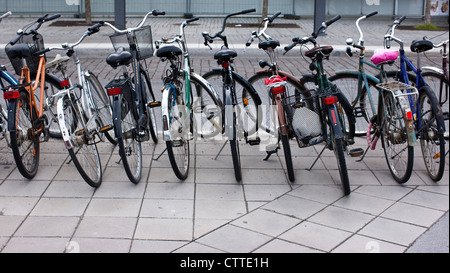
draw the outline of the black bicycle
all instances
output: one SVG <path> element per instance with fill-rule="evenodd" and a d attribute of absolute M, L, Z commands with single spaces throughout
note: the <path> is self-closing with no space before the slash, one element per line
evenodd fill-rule
<path fill-rule="evenodd" d="M 136 183 L 140 181 L 142 170 L 142 155 L 141 142 L 150 140 L 150 134 L 154 142 L 158 142 L 158 133 L 155 113 L 153 108 L 158 107 L 162 104 L 156 101 L 148 75 L 145 59 L 151 57 L 153 53 L 152 35 L 150 26 L 143 26 L 146 20 L 149 15 L 158 16 L 166 13 L 157 10 L 153 10 L 146 14 L 142 21 L 137 27 L 120 30 L 106 22 L 104 24 L 112 28 L 116 32 L 110 38 L 116 52 L 107 57 L 107 63 L 114 68 L 122 67 L 123 71 L 122 76 L 111 81 L 106 86 L 108 95 L 112 97 L 113 119 L 115 134 L 119 147 L 119 154 L 123 163 L 127 175 L 131 182 Z M 132 74 L 128 73 L 127 66 L 132 65 Z"/>
<path fill-rule="evenodd" d="M 207 117 L 211 120 L 213 117 L 217 121 L 213 123 L 218 127 L 219 132 L 225 133 L 230 144 L 236 180 L 242 181 L 239 145 L 239 139 L 245 138 L 246 142 L 252 145 L 259 145 L 260 141 L 259 138 L 250 140 L 249 136 L 258 131 L 258 108 L 261 104 L 261 100 L 258 94 L 250 83 L 237 73 L 232 66 L 233 60 L 237 56 L 237 52 L 228 48 L 227 37 L 223 33 L 226 27 L 226 23 L 227 19 L 233 16 L 246 14 L 257 11 L 255 9 L 251 9 L 227 15 L 224 20 L 222 29 L 212 37 L 207 32 L 203 32 L 204 44 L 212 49 L 209 45 L 217 38 L 221 39 L 224 44 L 221 48 L 214 56 L 221 68 L 208 72 L 202 77 L 214 86 L 213 82 L 221 82 L 223 93 L 224 106 L 221 110 L 221 118 L 217 115 Z"/>

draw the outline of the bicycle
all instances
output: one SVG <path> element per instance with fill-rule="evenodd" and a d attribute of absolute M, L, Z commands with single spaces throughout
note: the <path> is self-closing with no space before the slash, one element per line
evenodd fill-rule
<path fill-rule="evenodd" d="M 315 73 L 313 76 L 314 81 L 317 86 L 317 90 L 312 90 L 300 91 L 296 94 L 286 99 L 285 104 L 290 110 L 289 118 L 292 124 L 299 122 L 304 123 L 302 119 L 306 109 L 318 115 L 319 119 L 307 118 L 314 121 L 314 126 L 320 128 L 321 133 L 308 141 L 305 146 L 314 145 L 323 142 L 326 144 L 318 156 L 316 162 L 327 147 L 334 152 L 336 159 L 345 196 L 351 193 L 350 185 L 345 156 L 345 151 L 349 145 L 353 144 L 354 126 L 355 121 L 351 109 L 348 102 L 337 86 L 329 81 L 323 67 L 323 60 L 327 60 L 334 48 L 330 46 L 320 46 L 315 39 L 321 34 L 332 24 L 341 18 L 339 15 L 324 23 L 321 27 L 309 37 L 299 38 L 293 38 L 293 43 L 285 47 L 285 54 L 298 45 L 304 45 L 308 43 L 313 43 L 314 47 L 305 52 L 305 56 L 312 60 L 310 67 Z M 348 131 L 346 125 L 350 127 Z M 297 132 L 297 137 L 301 137 Z"/>
<path fill-rule="evenodd" d="M 184 28 L 189 24 L 200 19 L 197 17 L 192 19 L 184 21 L 180 26 L 180 33 L 172 38 L 165 38 L 155 42 L 156 50 L 155 55 L 160 58 L 162 62 L 166 61 L 170 62 L 170 68 L 166 70 L 163 80 L 164 86 L 162 92 L 162 100 L 163 138 L 166 143 L 166 148 L 163 152 L 167 151 L 171 165 L 177 178 L 181 180 L 185 180 L 189 174 L 190 156 L 189 141 L 195 137 L 194 134 L 200 132 L 203 137 L 209 137 L 201 129 L 196 126 L 202 119 L 201 115 L 211 113 L 212 109 L 221 109 L 221 102 L 216 92 L 205 79 L 195 73 L 191 67 L 188 49 L 185 38 Z M 215 105 L 207 105 L 201 100 L 207 96 Z M 210 118 L 211 127 L 214 127 L 214 119 Z M 179 46 L 166 45 L 175 43 Z M 208 120 L 208 117 L 202 117 Z M 213 131 L 209 134 L 215 134 Z"/>
<path fill-rule="evenodd" d="M 39 163 L 39 152 L 40 142 L 44 142 L 48 141 L 51 133 L 50 129 L 51 123 L 56 123 L 56 119 L 50 112 L 45 113 L 44 103 L 45 97 L 49 96 L 48 92 L 55 93 L 55 89 L 59 90 L 59 79 L 52 75 L 45 73 L 46 55 L 45 57 L 43 38 L 37 31 L 44 23 L 59 18 L 59 14 L 48 17 L 48 14 L 27 25 L 22 29 L 18 31 L 18 36 L 9 43 L 6 48 L 6 52 L 15 70 L 16 74 L 20 75 L 20 80 L 18 85 L 12 85 L 4 89 L 4 97 L 8 102 L 8 130 L 10 134 L 11 147 L 18 170 L 26 178 L 31 179 L 36 175 Z M 39 98 L 35 98 L 34 92 L 39 89 Z M 34 29 L 28 30 L 36 24 L 38 25 Z M 46 81 L 50 84 L 50 88 L 46 85 Z M 47 114 L 51 115 L 49 120 Z M 57 130 L 59 134 L 59 127 Z"/>
<path fill-rule="evenodd" d="M 419 94 L 418 103 L 416 104 L 412 97 L 408 96 L 409 102 L 413 117 L 413 125 L 415 128 L 415 137 L 419 139 L 423 157 L 429 176 L 433 181 L 438 182 L 443 176 L 445 165 L 445 141 L 444 137 L 445 129 L 444 117 L 439 101 L 436 97 L 435 93 L 425 81 L 422 75 L 421 62 L 421 53 L 428 51 L 434 48 L 433 43 L 426 39 L 413 41 L 410 48 L 412 52 L 417 53 L 417 67 L 406 57 L 404 47 L 403 41 L 395 36 L 395 29 L 407 18 L 404 16 L 395 21 L 388 31 L 384 38 L 386 49 L 391 47 L 390 42 L 393 41 L 400 45 L 399 53 L 400 57 L 400 71 L 394 73 L 394 78 L 407 85 L 409 85 L 411 78 L 406 71 L 411 70 L 413 74 L 414 85 Z M 409 88 L 407 92 L 411 92 Z"/>
<path fill-rule="evenodd" d="M 7 143 L 8 146 L 10 146 L 10 142 L 8 138 L 7 129 L 8 120 L 7 115 L 7 110 L 6 105 L 2 103 L 1 105 L 0 103 L 0 140 L 5 139 Z M 4 82 L 2 81 L 4 80 L 11 85 L 17 85 L 18 81 L 7 71 L 5 66 L 1 64 L 0 69 L 0 88 L 3 90 L 6 86 Z M 8 12 L 0 16 L 0 23 L 5 18 L 12 14 L 12 13 L 13 12 L 9 11 Z"/>
<path fill-rule="evenodd" d="M 357 43 L 354 43 L 353 39 L 349 38 L 346 42 L 348 46 L 346 52 L 349 57 L 353 56 L 352 48 L 359 50 L 359 70 L 342 70 L 336 71 L 334 75 L 329 78 L 329 80 L 339 86 L 341 90 L 350 102 L 353 109 L 356 120 L 355 136 L 363 136 L 367 134 L 367 129 L 370 122 L 370 118 L 376 115 L 377 111 L 378 93 L 378 89 L 376 85 L 380 83 L 380 79 L 365 72 L 364 66 L 367 65 L 375 70 L 379 71 L 379 68 L 371 62 L 365 60 L 365 53 L 364 36 L 359 24 L 363 20 L 367 19 L 379 13 L 376 11 L 361 17 L 356 20 L 356 26 L 360 36 Z"/>
<path fill-rule="evenodd" d="M 265 33 L 268 27 L 282 12 L 278 12 L 270 18 L 266 18 L 260 23 L 265 25 L 262 30 L 254 31 L 251 38 L 246 43 L 247 48 L 253 43 L 254 39 L 259 39 L 258 47 L 266 52 L 270 59 L 270 63 L 263 61 L 258 62 L 262 68 L 268 66 L 269 70 L 260 71 L 248 79 L 249 83 L 258 90 L 265 90 L 264 94 L 268 94 L 262 98 L 267 99 L 266 103 L 262 103 L 266 108 L 266 116 L 267 122 L 262 121 L 261 126 L 269 133 L 276 136 L 278 139 L 277 144 L 266 147 L 267 157 L 263 160 L 267 161 L 272 154 L 276 153 L 280 148 L 280 140 L 282 145 L 289 179 L 291 182 L 295 181 L 294 167 L 292 162 L 291 149 L 288 141 L 293 138 L 293 132 L 292 125 L 288 117 L 289 109 L 283 103 L 289 96 L 291 90 L 304 90 L 306 89 L 300 81 L 293 76 L 285 72 L 280 71 L 276 63 L 276 55 L 275 51 L 280 45 L 279 41 L 273 39 Z"/>
<path fill-rule="evenodd" d="M 449 65 L 447 47 L 449 43 L 448 39 L 434 46 L 434 48 L 441 48 L 442 63 L 440 68 L 436 67 L 426 66 L 422 67 L 422 76 L 424 80 L 431 88 L 435 93 L 438 99 L 438 102 L 442 109 L 445 123 L 445 129 L 444 138 L 447 142 L 449 139 L 449 104 L 448 100 L 449 96 L 449 76 L 448 63 Z M 447 149 L 445 156 L 447 156 L 449 152 Z"/>
<path fill-rule="evenodd" d="M 54 50 L 62 50 L 66 51 L 66 56 L 62 57 L 58 54 L 54 59 L 46 64 L 46 69 L 53 69 L 57 72 L 61 73 L 63 77 L 60 83 L 62 90 L 55 94 L 47 97 L 46 101 L 48 105 L 56 103 L 58 120 L 64 143 L 73 163 L 84 180 L 91 186 L 97 188 L 102 184 L 102 167 L 98 150 L 97 143 L 104 140 L 104 135 L 114 145 L 116 140 L 108 133 L 113 129 L 112 118 L 112 112 L 107 95 L 96 76 L 92 72 L 83 69 L 79 58 L 75 48 L 83 42 L 86 37 L 98 32 L 103 23 L 102 21 L 87 30 L 77 42 L 71 45 L 67 43 L 62 44 L 61 47 L 46 48 L 43 52 L 48 52 Z M 66 72 L 67 63 L 70 59 L 72 57 L 77 69 L 79 83 L 72 83 Z"/>
<path fill-rule="evenodd" d="M 106 60 L 107 64 L 114 68 L 122 67 L 123 71 L 122 76 L 112 80 L 105 87 L 112 100 L 114 133 L 119 145 L 119 154 L 123 163 L 126 173 L 131 182 L 136 184 L 140 181 L 142 170 L 142 155 L 141 142 L 148 141 L 151 137 L 154 143 L 158 143 L 158 132 L 154 108 L 162 106 L 160 102 L 156 101 L 148 75 L 145 59 L 153 56 L 153 46 L 150 26 L 143 26 L 149 15 L 157 16 L 166 14 L 157 10 L 152 10 L 146 14 L 142 21 L 136 27 L 120 30 L 107 22 L 103 23 L 113 29 L 115 33 L 110 38 L 116 52 L 108 56 Z M 126 66 L 132 65 L 132 76 L 128 71 Z"/>
<path fill-rule="evenodd" d="M 212 70 L 204 74 L 203 78 L 214 86 L 213 82 L 220 82 L 223 92 L 223 99 L 224 105 L 220 110 L 222 118 L 217 118 L 219 119 L 215 124 L 217 132 L 224 133 L 228 139 L 222 148 L 219 152 L 220 153 L 228 142 L 230 143 L 234 171 L 236 180 L 240 182 L 242 178 L 239 144 L 239 138 L 245 138 L 247 143 L 251 145 L 259 145 L 260 138 L 250 139 L 249 136 L 253 133 L 258 131 L 258 108 L 261 104 L 261 99 L 251 84 L 235 71 L 232 65 L 234 58 L 238 56 L 236 51 L 229 49 L 227 38 L 223 33 L 226 27 L 226 22 L 230 17 L 255 12 L 255 8 L 239 12 L 230 14 L 224 18 L 222 29 L 213 36 L 206 32 L 201 33 L 204 39 L 204 45 L 212 49 L 209 44 L 214 42 L 214 39 L 218 38 L 222 40 L 223 44 L 220 51 L 214 53 L 214 58 L 222 68 Z M 213 106 L 213 103 L 208 104 Z"/>

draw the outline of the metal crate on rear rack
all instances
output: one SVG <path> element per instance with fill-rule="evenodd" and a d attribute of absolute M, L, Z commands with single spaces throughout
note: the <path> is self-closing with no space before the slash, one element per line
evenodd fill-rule
<path fill-rule="evenodd" d="M 154 50 L 153 46 L 152 37 L 151 26 L 145 26 L 131 33 L 117 34 L 110 35 L 110 39 L 112 43 L 114 48 L 116 51 L 121 48 L 126 51 L 130 51 L 130 45 L 136 45 L 139 60 L 143 60 L 153 56 Z"/>
<path fill-rule="evenodd" d="M 40 57 L 37 55 L 32 54 L 41 50 L 45 49 L 44 44 L 43 36 L 39 34 L 35 35 L 22 35 L 22 36 L 15 45 L 22 44 L 27 44 L 30 49 L 31 53 L 32 53 L 30 57 L 25 58 L 28 67 L 32 76 L 36 74 L 38 69 Z M 14 46 L 9 43 L 5 46 L 5 51 L 17 75 L 21 75 L 22 68 L 23 68 L 21 59 L 15 58 L 9 58 L 8 51 Z"/>

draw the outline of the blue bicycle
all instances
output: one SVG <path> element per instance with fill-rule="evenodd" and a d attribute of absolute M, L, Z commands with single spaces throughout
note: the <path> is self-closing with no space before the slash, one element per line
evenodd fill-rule
<path fill-rule="evenodd" d="M 395 36 L 395 28 L 401 24 L 407 17 L 404 16 L 394 22 L 392 26 L 384 37 L 385 47 L 390 49 L 392 40 L 400 45 L 400 70 L 389 73 L 388 76 L 406 84 L 412 83 L 419 91 L 419 99 L 417 104 L 410 100 L 411 108 L 413 112 L 416 137 L 420 140 L 420 144 L 426 168 L 431 179 L 436 182 L 440 181 L 443 176 L 445 165 L 445 141 L 444 137 L 445 129 L 444 117 L 443 112 L 435 93 L 432 89 L 425 81 L 422 74 L 421 63 L 421 54 L 434 48 L 434 44 L 425 37 L 423 40 L 413 41 L 410 48 L 412 52 L 417 53 L 417 67 L 406 57 L 404 47 L 403 41 Z M 411 70 L 413 73 L 406 72 Z"/>
<path fill-rule="evenodd" d="M 8 145 L 9 145 L 9 141 L 7 131 L 7 110 L 6 105 L 3 100 L 0 104 L 0 140 L 2 139 L 6 139 Z M 1 64 L 0 69 L 0 87 L 2 90 L 8 86 L 13 85 L 17 85 L 18 81 L 7 71 L 5 66 Z M 5 18 L 12 14 L 10 11 L 0 16 L 0 24 L 3 18 Z"/>

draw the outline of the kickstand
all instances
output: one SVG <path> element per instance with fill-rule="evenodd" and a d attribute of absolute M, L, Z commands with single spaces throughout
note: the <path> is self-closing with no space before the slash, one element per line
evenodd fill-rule
<path fill-rule="evenodd" d="M 158 161 L 161 157 L 167 150 L 167 148 L 165 148 L 162 152 L 157 158 L 153 158 L 153 160 Z"/>
<path fill-rule="evenodd" d="M 273 151 L 266 151 L 267 155 L 265 159 L 262 160 L 267 161 L 268 161 L 272 154 L 278 154 L 278 151 L 279 147 L 277 147 L 277 149 Z"/>
<path fill-rule="evenodd" d="M 314 166 L 318 160 L 319 159 L 326 148 L 327 147 L 326 144 L 315 160 L 310 167 L 311 168 L 306 169 L 309 171 L 311 171 Z"/>
<path fill-rule="evenodd" d="M 370 146 L 368 146 L 365 151 L 364 153 L 359 160 L 356 160 L 356 162 L 360 162 L 363 161 L 363 160 L 365 157 L 367 153 L 370 148 Z"/>
<path fill-rule="evenodd" d="M 228 140 L 227 140 L 222 147 L 219 152 L 216 156 L 214 160 L 218 160 L 217 159 L 226 145 L 228 142 Z"/>

